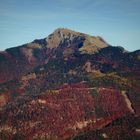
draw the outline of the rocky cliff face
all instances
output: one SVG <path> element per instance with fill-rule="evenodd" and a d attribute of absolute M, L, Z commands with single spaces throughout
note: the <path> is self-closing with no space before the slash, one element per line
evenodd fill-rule
<path fill-rule="evenodd" d="M 66 29 L 61 28 L 56 30 L 46 38 L 34 41 L 30 43 L 17 47 L 8 49 L 0 53 L 0 126 L 0 139 L 4 140 L 17 139 L 21 140 L 44 139 L 54 140 L 65 139 L 114 139 L 137 139 L 140 135 L 139 131 L 140 125 L 140 86 L 140 51 L 130 52 L 121 47 L 115 47 L 108 44 L 100 37 L 96 37 Z"/>

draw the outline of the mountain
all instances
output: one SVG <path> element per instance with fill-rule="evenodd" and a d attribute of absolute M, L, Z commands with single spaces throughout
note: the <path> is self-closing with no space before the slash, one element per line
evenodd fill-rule
<path fill-rule="evenodd" d="M 38 40 L 34 40 L 34 41 L 21 46 L 8 49 L 7 48 L 4 52 L 0 52 L 0 70 L 1 68 L 0 75 L 0 81 L 1 83 L 6 81 L 11 80 L 14 78 L 17 78 L 29 72 L 35 67 L 38 65 L 43 64 L 48 62 L 51 57 L 55 57 L 56 53 L 57 50 L 57 55 L 63 51 L 63 56 L 67 59 L 68 56 L 72 55 L 73 52 L 78 51 L 82 53 L 91 53 L 91 54 L 98 51 L 99 49 L 107 47 L 109 45 L 100 37 L 95 37 L 80 33 L 75 32 L 67 29 L 60 29 L 62 28 L 55 30 L 52 34 L 47 37 L 43 39 Z"/>
<path fill-rule="evenodd" d="M 37 39 L 32 42 L 16 47 L 7 49 L 0 52 L 0 135 L 0 139 L 5 140 L 39 140 L 90 140 L 111 139 L 115 140 L 134 139 L 139 139 L 140 135 L 140 70 L 140 49 L 130 53 L 122 47 L 118 46 L 112 46 L 99 36 L 92 36 L 67 29 L 59 28 L 47 37 L 43 39 Z"/>

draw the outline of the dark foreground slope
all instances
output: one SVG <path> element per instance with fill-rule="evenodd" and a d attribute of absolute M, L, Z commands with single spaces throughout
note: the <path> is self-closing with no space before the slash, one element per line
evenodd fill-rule
<path fill-rule="evenodd" d="M 68 139 L 81 140 L 90 140 L 111 139 L 115 140 L 135 139 L 139 139 L 140 135 L 140 63 L 140 51 L 130 52 L 121 47 L 115 47 L 111 46 L 100 37 L 89 36 L 89 35 L 72 31 L 67 29 L 58 29 L 46 38 L 39 40 L 35 40 L 31 43 L 26 44 L 18 47 L 8 49 L 3 52 L 0 52 L 0 139 L 5 140 L 41 140 L 64 140 Z"/>

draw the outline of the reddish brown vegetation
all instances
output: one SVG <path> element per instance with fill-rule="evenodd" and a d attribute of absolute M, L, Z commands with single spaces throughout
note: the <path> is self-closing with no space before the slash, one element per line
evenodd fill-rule
<path fill-rule="evenodd" d="M 126 114 L 131 112 L 131 111 L 128 107 L 126 102 L 124 98 L 119 91 L 113 89 L 109 89 L 101 88 L 99 90 L 99 104 L 102 106 L 104 113 L 105 114 L 111 117 L 113 120 L 119 117 L 122 117 L 123 115 L 127 115 Z"/>
<path fill-rule="evenodd" d="M 1 122 L 1 125 L 7 124 L 11 128 L 16 131 L 16 135 L 24 136 L 26 140 L 29 139 L 37 138 L 41 136 L 52 137 L 63 138 L 64 139 L 69 138 L 78 133 L 89 130 L 95 130 L 101 128 L 106 125 L 110 123 L 111 121 L 123 116 L 129 113 L 131 113 L 128 109 L 125 101 L 119 92 L 113 89 L 100 88 L 97 94 L 98 98 L 93 97 L 91 93 L 91 89 L 82 83 L 78 84 L 73 84 L 69 85 L 67 84 L 63 85 L 60 89 L 54 90 L 50 90 L 47 92 L 45 92 L 41 95 L 34 98 L 35 99 L 25 97 L 19 101 L 17 100 L 17 104 L 16 106 L 12 103 L 14 106 L 12 110 L 1 111 L 1 116 L 5 118 L 6 123 Z M 101 114 L 99 118 L 96 113 L 96 107 L 99 105 L 101 109 Z M 13 134 L 11 134 L 11 137 L 16 136 Z M 23 137 L 19 138 L 23 140 Z M 20 104 L 21 102 L 24 104 Z"/>

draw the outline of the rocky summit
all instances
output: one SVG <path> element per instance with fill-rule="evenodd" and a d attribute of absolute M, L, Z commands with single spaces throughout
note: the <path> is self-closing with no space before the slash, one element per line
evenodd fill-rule
<path fill-rule="evenodd" d="M 119 46 L 113 46 L 106 42 L 103 38 L 73 31 L 69 29 L 61 28 L 57 28 L 54 32 L 44 39 L 37 39 L 29 43 L 19 46 L 13 48 L 9 48 L 0 52 L 0 139 L 3 140 L 103 140 L 129 140 L 133 139 L 136 140 L 140 138 L 140 50 L 130 52 Z"/>

